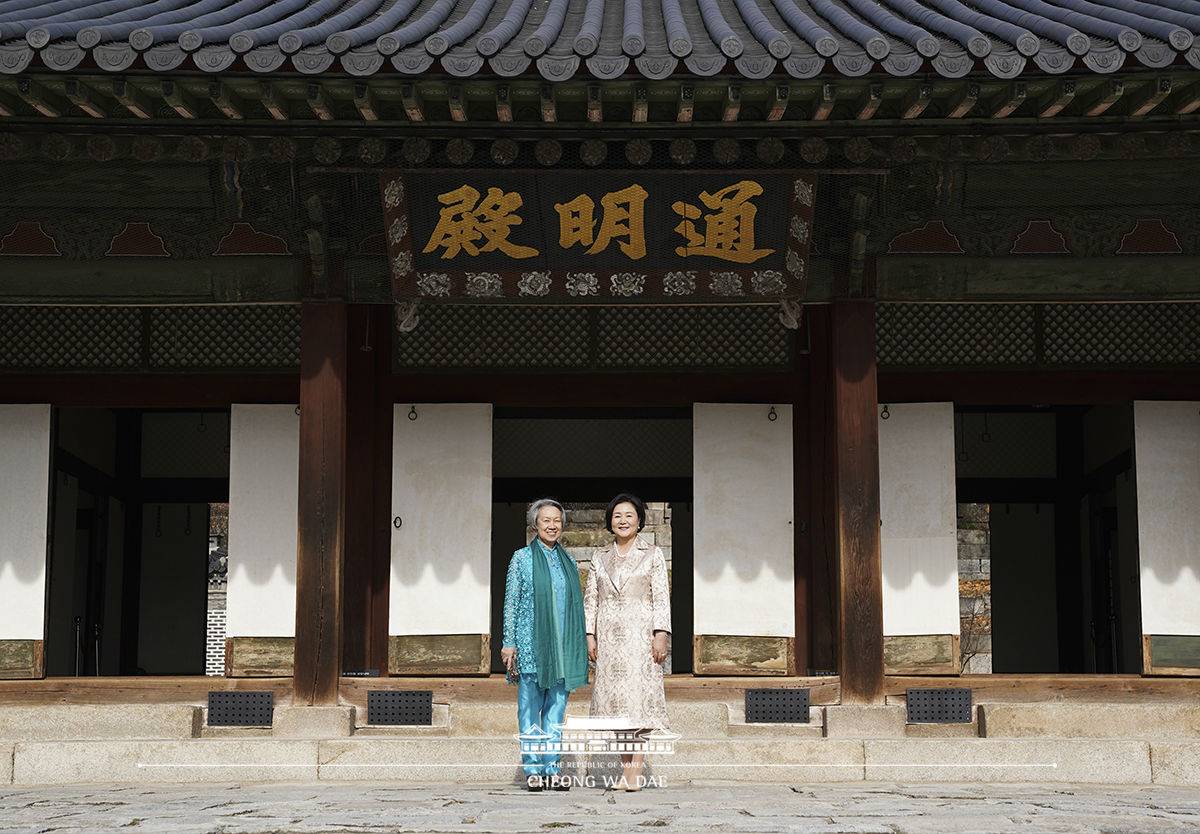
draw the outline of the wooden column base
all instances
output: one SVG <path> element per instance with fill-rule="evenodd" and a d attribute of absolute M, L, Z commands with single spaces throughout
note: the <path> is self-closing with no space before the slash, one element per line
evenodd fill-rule
<path fill-rule="evenodd" d="M 884 636 L 884 669 L 886 675 L 958 675 L 960 671 L 960 637 L 956 634 Z"/>
<path fill-rule="evenodd" d="M 1143 635 L 1143 670 L 1146 675 L 1200 676 L 1200 636 L 1180 635 Z"/>
<path fill-rule="evenodd" d="M 773 636 L 714 635 L 700 634 L 693 637 L 693 673 L 697 675 L 791 676 L 797 675 L 795 664 L 794 638 Z"/>
<path fill-rule="evenodd" d="M 226 639 L 226 652 L 225 673 L 227 677 L 292 677 L 294 669 L 294 637 L 231 637 Z"/>
<path fill-rule="evenodd" d="M 40 679 L 45 677 L 43 641 L 30 639 L 0 639 L 0 679 Z"/>
<path fill-rule="evenodd" d="M 389 674 L 396 675 L 488 675 L 490 671 L 491 650 L 489 634 L 450 634 L 446 635 L 392 635 L 388 637 L 389 655 Z"/>

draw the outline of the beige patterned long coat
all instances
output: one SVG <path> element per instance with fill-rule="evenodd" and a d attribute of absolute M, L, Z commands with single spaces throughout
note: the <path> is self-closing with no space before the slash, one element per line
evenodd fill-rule
<path fill-rule="evenodd" d="M 597 642 L 596 670 L 589 715 L 594 717 L 627 718 L 631 729 L 668 728 L 668 720 L 665 703 L 662 665 L 653 661 L 651 647 L 654 630 L 671 631 L 667 568 L 661 549 L 648 543 L 639 536 L 633 549 L 623 559 L 617 556 L 615 543 L 595 551 L 588 574 L 584 602 L 586 633 L 595 635 Z"/>

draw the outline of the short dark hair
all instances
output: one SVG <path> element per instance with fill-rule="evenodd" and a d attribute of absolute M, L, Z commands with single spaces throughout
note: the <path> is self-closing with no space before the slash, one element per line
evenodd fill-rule
<path fill-rule="evenodd" d="M 613 532 L 612 525 L 612 518 L 615 508 L 622 503 L 629 503 L 633 505 L 638 515 L 639 523 L 638 531 L 640 532 L 646 525 L 646 510 L 644 502 L 636 496 L 626 492 L 622 492 L 612 499 L 608 505 L 605 516 L 606 528 L 609 532 Z"/>

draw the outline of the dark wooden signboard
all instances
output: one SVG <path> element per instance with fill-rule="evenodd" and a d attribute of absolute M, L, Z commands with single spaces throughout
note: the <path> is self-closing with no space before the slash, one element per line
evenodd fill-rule
<path fill-rule="evenodd" d="M 413 173 L 384 171 L 381 180 L 394 298 L 399 301 L 427 298 L 627 299 L 648 298 L 680 300 L 745 297 L 796 298 L 803 297 L 815 198 L 815 174 L 804 172 L 721 171 L 687 172 L 651 171 L 560 172 L 538 171 L 444 171 Z"/>

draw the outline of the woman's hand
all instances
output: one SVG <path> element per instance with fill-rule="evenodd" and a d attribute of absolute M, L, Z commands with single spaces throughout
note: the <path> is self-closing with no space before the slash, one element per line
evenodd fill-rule
<path fill-rule="evenodd" d="M 662 663 L 667 656 L 667 642 L 668 632 L 659 630 L 655 632 L 652 642 L 651 651 L 652 657 L 655 663 Z"/>
<path fill-rule="evenodd" d="M 501 648 L 501 658 L 508 672 L 512 674 L 516 672 L 516 650 L 515 646 L 507 646 Z"/>
<path fill-rule="evenodd" d="M 591 662 L 595 662 L 597 655 L 597 642 L 595 636 L 592 634 L 586 634 L 588 657 Z"/>

